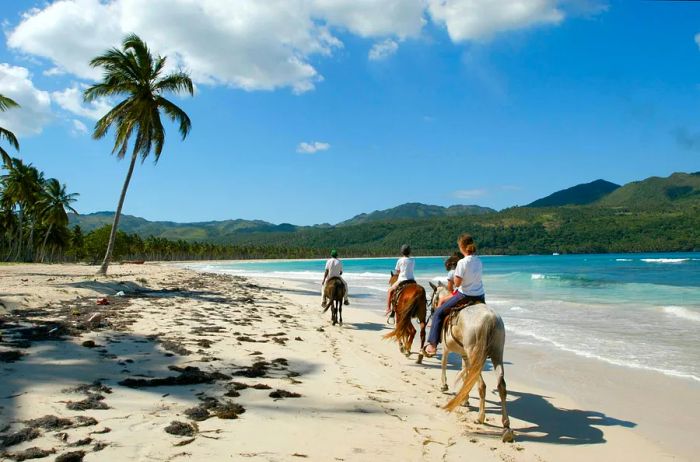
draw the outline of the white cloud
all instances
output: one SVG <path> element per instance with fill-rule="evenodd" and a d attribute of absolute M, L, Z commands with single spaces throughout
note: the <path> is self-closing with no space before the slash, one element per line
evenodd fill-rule
<path fill-rule="evenodd" d="M 103 99 L 87 104 L 83 102 L 83 92 L 84 88 L 76 85 L 61 91 L 56 91 L 51 93 L 53 101 L 63 109 L 75 115 L 94 120 L 98 119 L 105 115 L 113 106 L 107 100 Z"/>
<path fill-rule="evenodd" d="M 8 65 L 0 62 L 0 94 L 11 98 L 20 105 L 20 108 L 14 108 L 0 113 L 0 126 L 9 129 L 18 136 L 32 135 L 41 133 L 44 127 L 51 119 L 50 96 L 48 92 L 37 89 L 31 80 L 31 76 L 27 68 Z"/>
<path fill-rule="evenodd" d="M 330 149 L 330 144 L 324 142 L 314 141 L 309 143 L 305 142 L 301 142 L 297 147 L 297 153 L 303 153 L 312 154 L 320 151 L 324 151 Z"/>
<path fill-rule="evenodd" d="M 79 135 L 88 133 L 88 129 L 86 125 L 82 122 L 80 120 L 74 119 L 72 121 L 72 133 L 76 135 Z"/>
<path fill-rule="evenodd" d="M 455 42 L 474 40 L 487 39 L 498 33 L 529 27 L 541 24 L 559 24 L 564 18 L 564 12 L 559 8 L 556 0 L 428 0 L 428 9 L 432 18 L 435 22 L 444 24 L 451 39 Z"/>
<path fill-rule="evenodd" d="M 484 189 L 472 189 L 470 190 L 457 190 L 452 193 L 453 197 L 460 199 L 471 199 L 484 196 L 489 192 Z"/>
<path fill-rule="evenodd" d="M 368 58 L 375 61 L 385 59 L 394 54 L 398 49 L 398 44 L 395 40 L 391 39 L 385 39 L 384 41 L 378 42 L 373 45 L 368 54 Z"/>
<path fill-rule="evenodd" d="M 55 67 L 48 72 L 56 73 L 64 71 L 82 78 L 97 79 L 100 73 L 89 67 L 89 60 L 109 47 L 118 45 L 125 34 L 136 31 L 157 53 L 169 56 L 172 66 L 179 66 L 190 70 L 195 81 L 200 83 L 229 85 L 247 90 L 270 90 L 282 87 L 290 87 L 297 92 L 309 91 L 322 78 L 310 62 L 312 55 L 329 55 L 343 44 L 331 32 L 329 27 L 341 28 L 364 37 L 413 36 L 419 33 L 423 25 L 423 0 L 148 0 L 57 0 L 44 8 L 28 11 L 18 26 L 8 33 L 8 44 L 11 48 L 50 60 Z"/>

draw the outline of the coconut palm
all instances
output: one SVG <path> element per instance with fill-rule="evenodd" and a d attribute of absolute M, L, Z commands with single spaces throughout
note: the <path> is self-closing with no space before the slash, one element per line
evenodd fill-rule
<path fill-rule="evenodd" d="M 19 142 L 15 135 L 10 131 L 0 126 L 0 140 L 4 139 L 13 147 L 17 150 L 19 150 Z M 10 98 L 0 94 L 0 112 L 4 112 L 10 109 L 19 107 L 19 104 Z M 11 158 L 7 152 L 0 145 L 0 156 L 2 157 L 2 161 L 5 166 L 11 165 Z"/>
<path fill-rule="evenodd" d="M 66 227 L 68 224 L 68 217 L 66 209 L 76 214 L 78 212 L 70 205 L 77 200 L 78 193 L 67 193 L 65 183 L 63 186 L 57 179 L 51 178 L 45 182 L 44 193 L 39 202 L 40 215 L 43 224 L 48 226 L 43 242 L 40 255 L 42 263 L 45 258 L 45 248 L 50 235 L 54 227 Z"/>
<path fill-rule="evenodd" d="M 12 158 L 10 164 L 6 166 L 8 173 L 2 176 L 2 181 L 4 186 L 3 195 L 3 201 L 5 206 L 11 209 L 18 207 L 18 235 L 16 259 L 23 258 L 24 230 L 25 219 L 29 218 L 31 226 L 30 238 L 27 247 L 30 252 L 33 246 L 33 231 L 36 220 L 36 204 L 43 187 L 44 181 L 43 173 L 39 171 L 30 164 L 24 164 L 20 159 Z"/>
<path fill-rule="evenodd" d="M 91 66 L 104 69 L 103 80 L 85 90 L 84 99 L 88 102 L 101 98 L 126 97 L 96 123 L 92 138 L 98 139 L 103 138 L 110 128 L 114 128 L 116 136 L 112 153 L 121 159 L 127 154 L 128 145 L 132 137 L 134 138 L 130 164 L 116 210 L 106 253 L 98 274 L 106 274 L 111 258 L 123 204 L 136 161 L 140 154 L 143 162 L 152 152 L 156 163 L 160 157 L 165 139 L 165 131 L 161 121 L 161 110 L 173 121 L 179 124 L 179 131 L 184 141 L 191 127 L 190 119 L 184 111 L 162 95 L 167 92 L 193 94 L 193 84 L 188 74 L 179 70 L 162 76 L 167 57 L 158 56 L 154 58 L 147 46 L 138 36 L 132 34 L 124 38 L 121 49 L 114 48 L 95 58 L 90 62 Z"/>

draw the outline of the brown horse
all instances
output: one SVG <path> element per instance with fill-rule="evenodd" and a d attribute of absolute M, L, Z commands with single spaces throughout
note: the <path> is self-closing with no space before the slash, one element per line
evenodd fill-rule
<path fill-rule="evenodd" d="M 411 355 L 411 347 L 416 334 L 416 330 L 412 323 L 412 318 L 417 318 L 420 324 L 420 347 L 419 352 L 422 352 L 425 341 L 426 313 L 426 308 L 427 302 L 425 289 L 420 285 L 414 282 L 406 285 L 396 301 L 395 312 L 395 325 L 394 330 L 383 337 L 386 339 L 394 339 L 399 343 L 400 351 L 408 357 Z M 390 286 L 396 282 L 398 275 L 391 272 L 391 277 L 389 281 Z M 421 365 L 423 358 L 423 354 L 419 353 L 417 363 Z"/>
<path fill-rule="evenodd" d="M 332 324 L 335 325 L 338 323 L 342 326 L 342 308 L 345 295 L 345 287 L 342 281 L 337 277 L 332 277 L 326 281 L 324 288 L 324 298 L 328 301 L 323 313 L 324 313 L 330 308 L 332 308 Z"/>

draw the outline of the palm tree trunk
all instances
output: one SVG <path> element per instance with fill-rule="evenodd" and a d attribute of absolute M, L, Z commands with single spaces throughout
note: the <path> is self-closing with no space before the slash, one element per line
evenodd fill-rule
<path fill-rule="evenodd" d="M 114 246 L 116 239 L 118 225 L 120 218 L 121 212 L 127 191 L 137 158 L 137 153 L 134 151 L 130 164 L 125 181 L 123 186 L 115 215 L 105 256 L 101 266 L 97 273 L 99 275 L 106 275 L 108 267 L 110 263 Z"/>
<path fill-rule="evenodd" d="M 22 255 L 23 233 L 23 207 L 20 205 L 18 216 L 19 227 L 18 228 L 18 237 L 17 252 L 15 257 L 15 261 L 19 261 Z"/>
<path fill-rule="evenodd" d="M 44 238 L 41 250 L 41 263 L 44 263 L 45 257 L 45 250 L 47 241 L 53 226 L 53 223 L 51 223 Z"/>

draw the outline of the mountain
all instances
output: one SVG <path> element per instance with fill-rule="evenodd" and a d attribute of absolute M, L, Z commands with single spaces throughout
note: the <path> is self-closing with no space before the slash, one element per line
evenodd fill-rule
<path fill-rule="evenodd" d="M 337 226 L 345 226 L 376 222 L 405 219 L 415 219 L 450 216 L 481 215 L 497 212 L 493 209 L 474 205 L 454 205 L 447 207 L 417 203 L 406 203 L 393 208 L 382 210 L 376 210 L 370 213 L 362 213 L 342 222 L 338 223 Z"/>
<path fill-rule="evenodd" d="M 668 177 L 651 177 L 641 181 L 629 183 L 602 198 L 596 205 L 608 207 L 626 207 L 636 209 L 643 209 L 666 208 L 676 206 L 700 206 L 700 172 L 694 173 L 674 173 Z"/>
<path fill-rule="evenodd" d="M 271 223 L 259 220 L 245 220 L 241 219 L 190 223 L 178 223 L 166 221 L 156 221 L 152 222 L 139 217 L 123 214 L 120 219 L 119 229 L 126 233 L 137 234 L 144 237 L 151 235 L 171 239 L 198 240 L 218 240 L 228 235 L 236 233 L 267 232 L 294 232 L 298 227 L 288 224 L 275 225 Z M 84 215 L 69 214 L 70 226 L 79 225 L 85 233 L 106 225 L 111 225 L 114 217 L 114 212 L 98 212 Z"/>
<path fill-rule="evenodd" d="M 605 180 L 599 179 L 589 183 L 581 184 L 554 193 L 530 203 L 525 207 L 549 207 L 569 205 L 586 205 L 591 204 L 599 200 L 605 196 L 620 188 L 620 185 L 615 184 Z"/>

